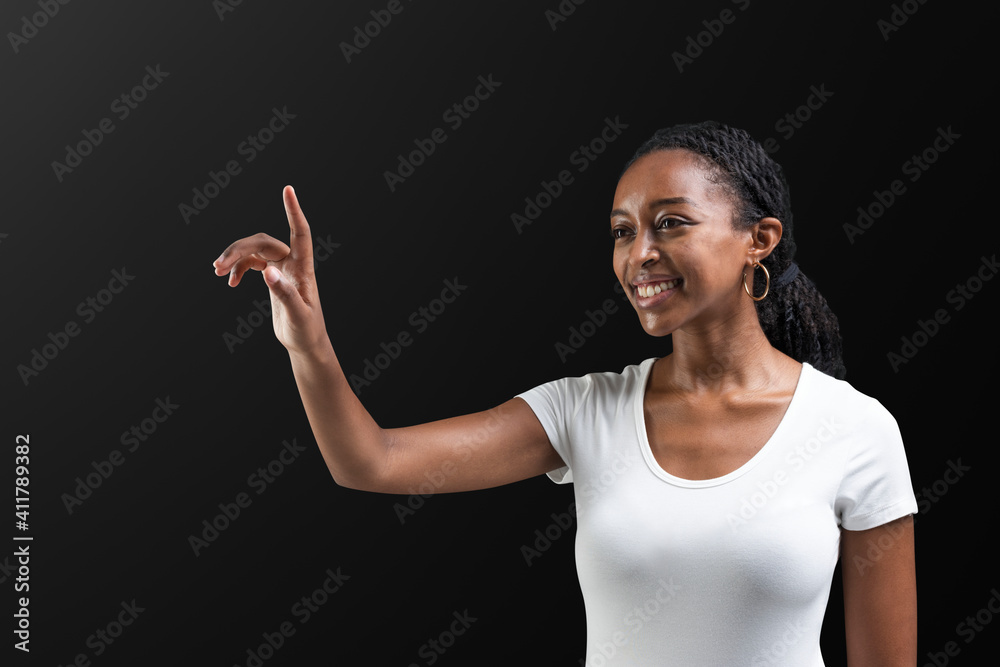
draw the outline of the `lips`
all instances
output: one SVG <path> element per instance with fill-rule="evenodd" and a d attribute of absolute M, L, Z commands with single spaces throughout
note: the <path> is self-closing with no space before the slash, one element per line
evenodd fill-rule
<path fill-rule="evenodd" d="M 637 278 L 632 281 L 635 292 L 637 305 L 644 307 L 650 307 L 659 304 L 674 294 L 683 283 L 683 279 L 678 276 L 662 274 L 649 274 Z"/>

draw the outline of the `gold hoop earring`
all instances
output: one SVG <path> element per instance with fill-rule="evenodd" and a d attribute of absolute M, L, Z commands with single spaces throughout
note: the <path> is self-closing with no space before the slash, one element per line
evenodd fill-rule
<path fill-rule="evenodd" d="M 770 280 L 768 271 L 764 265 L 755 260 L 752 266 L 754 271 L 758 266 L 765 272 L 766 284 L 764 293 L 759 297 L 754 297 L 747 285 L 745 272 L 743 275 L 743 282 L 744 288 L 749 297 L 755 301 L 760 301 L 766 297 L 769 291 Z"/>

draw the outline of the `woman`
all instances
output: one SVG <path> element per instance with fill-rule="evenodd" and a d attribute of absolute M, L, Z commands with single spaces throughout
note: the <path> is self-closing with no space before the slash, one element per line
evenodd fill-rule
<path fill-rule="evenodd" d="M 262 233 L 236 241 L 214 263 L 234 287 L 248 269 L 261 270 L 270 291 L 276 335 L 289 352 L 296 381 L 317 441 L 335 482 L 348 488 L 404 494 L 434 470 L 442 493 L 487 488 L 546 473 L 556 483 L 574 482 L 578 518 L 576 556 L 588 621 L 587 665 L 824 665 L 818 642 L 835 564 L 842 559 L 848 659 L 854 665 L 913 665 L 916 661 L 916 599 L 912 515 L 917 509 L 898 426 L 883 406 L 845 382 L 837 320 L 813 284 L 794 264 L 789 191 L 780 168 L 746 132 L 712 122 L 661 129 L 641 147 L 620 176 L 610 217 L 614 269 L 647 334 L 672 337 L 672 353 L 612 372 L 556 380 L 523 392 L 491 410 L 403 428 L 380 429 L 349 386 L 326 333 L 314 275 L 309 227 L 290 186 L 283 191 L 291 233 L 290 246 Z"/>

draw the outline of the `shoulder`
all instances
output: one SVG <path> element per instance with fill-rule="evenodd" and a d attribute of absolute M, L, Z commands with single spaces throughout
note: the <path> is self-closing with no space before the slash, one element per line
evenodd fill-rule
<path fill-rule="evenodd" d="M 647 376 L 650 367 L 657 358 L 653 357 L 638 363 L 627 365 L 620 371 L 598 371 L 579 376 L 569 377 L 561 379 L 570 387 L 580 392 L 603 393 L 610 392 L 619 393 L 637 387 L 641 379 Z"/>
<path fill-rule="evenodd" d="M 576 376 L 568 376 L 549 381 L 528 391 L 542 391 L 581 398 L 585 397 L 624 396 L 640 389 L 640 383 L 648 374 L 649 368 L 657 358 L 651 357 L 641 362 L 625 366 L 621 371 L 598 371 Z"/>
<path fill-rule="evenodd" d="M 896 420 L 889 411 L 877 398 L 861 391 L 847 381 L 835 378 L 819 370 L 807 363 L 803 363 L 803 378 L 808 384 L 808 400 L 813 406 L 827 413 L 834 413 L 842 423 L 858 428 L 897 428 Z"/>

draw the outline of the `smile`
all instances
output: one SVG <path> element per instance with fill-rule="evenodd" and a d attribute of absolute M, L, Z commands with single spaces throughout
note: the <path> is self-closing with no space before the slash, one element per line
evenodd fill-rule
<path fill-rule="evenodd" d="M 655 296 L 663 292 L 672 291 L 681 283 L 681 279 L 673 279 L 673 280 L 657 283 L 649 283 L 637 286 L 636 291 L 638 296 L 646 298 Z"/>

